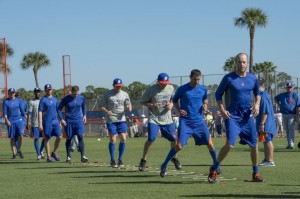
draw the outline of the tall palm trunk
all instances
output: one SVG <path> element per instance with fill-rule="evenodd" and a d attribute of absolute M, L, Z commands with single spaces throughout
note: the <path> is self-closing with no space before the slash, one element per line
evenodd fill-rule
<path fill-rule="evenodd" d="M 38 78 L 37 72 L 39 72 L 34 68 L 36 67 L 33 67 L 33 71 L 35 80 L 36 87 L 39 87 Z"/>
<path fill-rule="evenodd" d="M 267 70 L 265 70 L 265 87 L 268 92 L 270 91 L 269 82 L 269 75 Z"/>
<path fill-rule="evenodd" d="M 253 59 L 254 43 L 254 36 L 255 30 L 254 28 L 250 28 L 250 56 L 249 60 L 250 58 L 249 65 L 249 72 L 252 73 L 253 73 Z"/>

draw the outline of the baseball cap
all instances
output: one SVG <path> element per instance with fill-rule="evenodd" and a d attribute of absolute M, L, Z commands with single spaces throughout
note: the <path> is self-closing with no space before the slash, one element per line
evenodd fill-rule
<path fill-rule="evenodd" d="M 13 88 L 9 88 L 8 91 L 10 93 L 15 93 L 15 89 Z"/>
<path fill-rule="evenodd" d="M 52 90 L 52 85 L 51 84 L 47 84 L 44 86 L 44 90 Z"/>
<path fill-rule="evenodd" d="M 293 86 L 292 82 L 287 82 L 286 85 L 286 87 L 293 87 Z"/>
<path fill-rule="evenodd" d="M 162 84 L 169 84 L 170 83 L 168 74 L 164 73 L 160 73 L 158 76 L 157 81 Z"/>
<path fill-rule="evenodd" d="M 120 78 L 117 78 L 113 80 L 113 86 L 123 86 L 122 81 Z"/>
<path fill-rule="evenodd" d="M 37 88 L 34 88 L 34 92 L 41 92 L 41 89 L 39 87 L 35 87 Z"/>

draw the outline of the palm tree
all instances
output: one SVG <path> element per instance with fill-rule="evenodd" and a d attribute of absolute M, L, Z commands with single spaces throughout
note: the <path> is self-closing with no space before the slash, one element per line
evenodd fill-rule
<path fill-rule="evenodd" d="M 253 69 L 254 73 L 258 73 L 258 78 L 259 80 L 264 82 L 265 83 L 265 87 L 269 92 L 271 89 L 271 84 L 274 83 L 274 77 L 273 75 L 277 67 L 278 66 L 273 66 L 275 65 L 271 62 L 266 62 L 266 61 L 262 63 L 257 63 L 255 64 Z M 263 77 L 260 76 L 261 72 L 263 75 Z"/>
<path fill-rule="evenodd" d="M 3 59 L 3 45 L 4 44 L 0 43 L 0 72 L 4 72 Z M 14 52 L 14 51 L 7 43 L 6 46 L 6 56 L 9 57 L 13 56 Z M 8 74 L 9 73 L 11 73 L 11 70 L 8 64 L 6 64 Z"/>
<path fill-rule="evenodd" d="M 37 87 L 39 87 L 38 79 L 38 75 L 37 74 L 39 69 L 46 66 L 50 65 L 50 61 L 47 56 L 47 55 L 44 54 L 39 52 L 34 52 L 36 53 L 28 53 L 26 56 L 25 54 L 21 63 L 21 68 L 23 69 L 27 69 L 33 66 L 33 70 L 36 86 Z"/>
<path fill-rule="evenodd" d="M 230 57 L 230 58 L 226 60 L 224 67 L 223 65 L 223 70 L 226 72 L 231 72 L 235 71 L 236 67 L 236 64 L 235 57 Z"/>
<path fill-rule="evenodd" d="M 255 26 L 264 27 L 266 26 L 268 22 L 268 18 L 264 12 L 260 9 L 256 8 L 247 8 L 243 10 L 240 17 L 234 19 L 235 26 L 239 26 L 242 27 L 246 26 L 249 30 L 250 38 L 250 57 L 249 68 L 249 72 L 253 73 L 253 56 L 254 44 Z"/>
<path fill-rule="evenodd" d="M 285 72 L 281 72 L 276 75 L 277 87 L 280 88 L 284 88 L 286 83 L 287 82 L 292 80 L 292 77 L 286 73 Z"/>

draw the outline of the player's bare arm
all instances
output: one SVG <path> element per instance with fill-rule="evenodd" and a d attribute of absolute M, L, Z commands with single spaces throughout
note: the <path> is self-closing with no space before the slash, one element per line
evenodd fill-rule
<path fill-rule="evenodd" d="M 112 115 L 112 112 L 108 110 L 104 107 L 102 107 L 99 109 L 109 115 Z"/>
<path fill-rule="evenodd" d="M 261 97 L 258 95 L 254 98 L 256 99 L 255 102 L 254 106 L 252 108 L 252 113 L 255 118 L 259 113 L 259 109 Z"/>
<path fill-rule="evenodd" d="M 40 131 L 43 131 L 42 120 L 42 113 L 40 110 L 38 113 L 38 127 Z"/>
<path fill-rule="evenodd" d="M 218 107 L 220 111 L 221 115 L 223 119 L 229 119 L 230 118 L 230 114 L 226 109 L 222 101 L 217 101 Z"/>

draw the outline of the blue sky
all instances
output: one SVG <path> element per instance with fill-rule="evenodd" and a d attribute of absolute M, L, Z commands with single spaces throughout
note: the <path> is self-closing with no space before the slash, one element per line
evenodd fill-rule
<path fill-rule="evenodd" d="M 233 19 L 240 16 L 242 10 L 249 7 L 261 8 L 269 16 L 269 22 L 266 28 L 257 28 L 255 36 L 254 63 L 270 61 L 276 65 L 278 71 L 287 73 L 292 76 L 300 78 L 299 64 L 298 60 L 300 49 L 300 1 L 294 0 L 283 1 L 279 0 L 218 0 L 148 0 L 113 0 L 109 1 L 97 0 L 53 0 L 49 1 L 35 0 L 0 0 L 0 38 L 5 37 L 7 42 L 15 51 L 15 55 L 7 60 L 13 71 L 8 80 L 9 87 L 31 89 L 35 86 L 32 70 L 20 70 L 20 63 L 23 56 L 28 53 L 37 51 L 45 53 L 51 61 L 51 65 L 40 70 L 38 75 L 41 86 L 50 82 L 54 88 L 63 88 L 62 61 L 62 55 L 71 55 L 72 84 L 78 84 L 83 92 L 88 84 L 98 87 L 111 88 L 113 79 L 117 77 L 122 79 L 125 85 L 138 81 L 147 84 L 152 83 L 160 72 L 165 72 L 172 76 L 182 76 L 189 75 L 190 70 L 197 68 L 201 70 L 204 75 L 224 73 L 222 69 L 226 59 L 242 51 L 249 53 L 249 36 L 248 29 L 234 26 Z M 221 76 L 214 76 L 205 79 L 211 83 L 219 83 Z"/>

